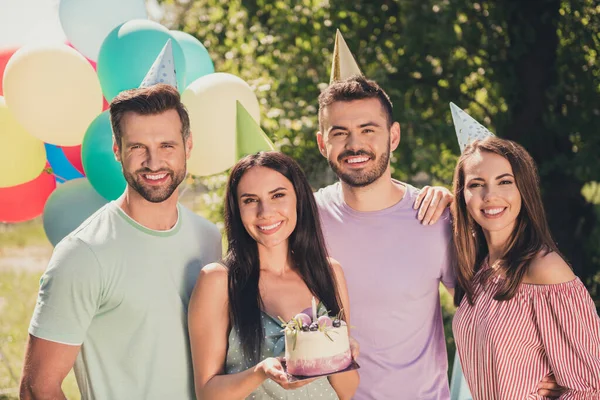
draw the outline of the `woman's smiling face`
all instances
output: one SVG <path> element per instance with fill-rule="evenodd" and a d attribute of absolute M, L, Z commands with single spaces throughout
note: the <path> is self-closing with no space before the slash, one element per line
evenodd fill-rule
<path fill-rule="evenodd" d="M 508 239 L 515 226 L 517 218 L 521 209 L 521 195 L 517 187 L 512 167 L 507 159 L 497 154 L 483 151 L 477 151 L 465 162 L 464 171 L 465 179 L 464 196 L 468 212 L 475 221 L 482 227 L 483 231 L 489 234 L 499 235 Z"/>
<path fill-rule="evenodd" d="M 249 235 L 261 246 L 268 247 L 274 247 L 286 242 L 296 226 L 297 218 L 297 204 L 296 194 L 291 182 L 282 174 L 269 168 L 257 166 L 249 169 L 240 180 L 237 190 L 237 196 L 242 222 Z"/>

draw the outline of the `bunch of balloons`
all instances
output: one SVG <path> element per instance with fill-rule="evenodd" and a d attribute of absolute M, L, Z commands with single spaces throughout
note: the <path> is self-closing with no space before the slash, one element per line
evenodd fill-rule
<path fill-rule="evenodd" d="M 144 0 L 59 0 L 59 19 L 69 43 L 47 44 L 17 48 L 0 49 L 0 167 L 0 222 L 21 222 L 42 215 L 45 231 L 51 242 L 55 244 L 104 204 L 119 197 L 123 192 L 125 184 L 120 165 L 115 159 L 112 148 L 112 132 L 108 112 L 108 104 L 120 91 L 138 87 L 168 39 L 172 41 L 178 87 L 189 113 L 195 146 L 188 164 L 188 172 L 194 175 L 205 176 L 225 171 L 236 162 L 236 109 L 239 102 L 258 124 L 260 116 L 258 99 L 249 85 L 237 76 L 225 73 L 215 73 L 213 63 L 207 50 L 198 39 L 184 32 L 171 30 L 148 19 Z"/>

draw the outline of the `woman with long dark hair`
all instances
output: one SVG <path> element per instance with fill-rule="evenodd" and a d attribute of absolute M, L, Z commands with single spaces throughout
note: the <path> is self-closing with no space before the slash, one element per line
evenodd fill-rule
<path fill-rule="evenodd" d="M 313 397 L 321 399 L 350 399 L 359 384 L 357 371 L 343 372 L 329 377 L 289 383 L 278 357 L 285 347 L 279 316 L 287 322 L 298 313 L 311 306 L 313 296 L 324 305 L 331 315 L 337 315 L 341 310 L 348 324 L 348 297 L 344 275 L 338 263 L 328 258 L 315 201 L 310 185 L 297 163 L 289 157 L 279 152 L 264 152 L 244 157 L 234 166 L 229 177 L 225 202 L 225 226 L 229 246 L 224 261 L 203 268 L 191 299 L 189 313 L 189 327 L 197 397 L 201 399 L 278 399 L 283 398 L 306 399 Z"/>
<path fill-rule="evenodd" d="M 593 302 L 585 287 L 565 261 L 551 237 L 541 199 L 536 166 L 528 153 L 519 145 L 511 141 L 490 137 L 467 146 L 457 164 L 454 176 L 454 251 L 456 258 L 458 287 L 454 298 L 458 307 L 453 323 L 456 344 L 466 379 L 475 400 L 514 399 L 537 399 L 537 385 L 546 376 L 554 373 L 557 383 L 566 389 L 561 399 L 600 399 L 600 321 Z"/>

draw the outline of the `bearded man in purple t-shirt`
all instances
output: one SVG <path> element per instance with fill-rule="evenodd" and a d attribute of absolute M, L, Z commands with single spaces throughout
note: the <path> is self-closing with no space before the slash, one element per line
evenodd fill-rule
<path fill-rule="evenodd" d="M 342 264 L 348 285 L 353 335 L 361 346 L 361 381 L 355 399 L 419 399 L 448 400 L 447 358 L 439 296 L 440 281 L 453 293 L 454 279 L 447 257 L 450 234 L 450 223 L 446 207 L 453 197 L 448 190 L 441 188 L 428 190 L 427 199 L 429 206 L 422 214 L 424 218 L 421 222 L 413 207 L 419 193 L 413 186 L 392 179 L 389 158 L 400 142 L 400 125 L 392 120 L 392 105 L 386 94 L 373 82 L 359 76 L 331 84 L 319 97 L 319 131 L 317 137 L 320 150 L 341 181 L 316 192 L 316 198 L 330 255 Z M 442 222 L 428 227 L 441 216 Z"/>
<path fill-rule="evenodd" d="M 357 76 L 333 83 L 319 97 L 319 129 L 317 139 L 320 151 L 338 177 L 339 182 L 322 189 L 315 194 L 330 255 L 342 264 L 348 285 L 353 335 L 361 346 L 360 371 L 361 382 L 354 398 L 360 400 L 372 399 L 445 400 L 450 399 L 447 375 L 447 358 L 439 294 L 440 282 L 453 295 L 454 275 L 447 259 L 451 227 L 447 206 L 453 200 L 450 192 L 443 188 L 427 188 L 419 192 L 414 186 L 392 179 L 389 158 L 400 142 L 400 124 L 393 121 L 391 100 L 375 82 Z M 559 388 L 554 382 L 541 383 L 540 387 Z M 561 392 L 540 392 L 538 394 L 557 395 Z"/>

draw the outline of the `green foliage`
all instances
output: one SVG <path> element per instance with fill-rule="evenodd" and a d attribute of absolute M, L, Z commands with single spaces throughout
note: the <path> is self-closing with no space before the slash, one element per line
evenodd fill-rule
<path fill-rule="evenodd" d="M 581 194 L 585 184 L 598 181 L 600 140 L 595 123 L 599 118 L 600 72 L 597 53 L 600 46 L 600 8 L 594 0 L 469 1 L 465 0 L 384 0 L 380 2 L 328 0 L 270 0 L 226 1 L 212 0 L 161 1 L 167 10 L 163 24 L 192 33 L 209 48 L 217 70 L 239 75 L 255 89 L 262 106 L 262 126 L 282 151 L 294 157 L 301 163 L 315 188 L 333 182 L 334 177 L 316 148 L 315 133 L 318 129 L 317 96 L 328 83 L 335 28 L 340 29 L 365 75 L 378 81 L 393 99 L 395 117 L 402 125 L 402 141 L 392 158 L 393 176 L 419 185 L 429 184 L 450 185 L 455 161 L 459 153 L 448 105 L 452 100 L 500 136 L 518 141 L 530 151 L 537 162 L 542 180 L 542 191 L 552 230 L 560 247 L 595 297 L 599 296 L 600 251 L 599 206 Z M 221 183 L 214 187 L 218 199 L 222 194 Z M 214 204 L 214 218 L 220 218 L 218 206 Z"/>
<path fill-rule="evenodd" d="M 444 287 L 440 284 L 440 296 L 444 329 L 448 359 L 448 379 L 451 379 L 454 360 L 456 353 L 456 346 L 453 335 L 452 326 L 452 320 L 456 310 L 452 297 Z"/>

